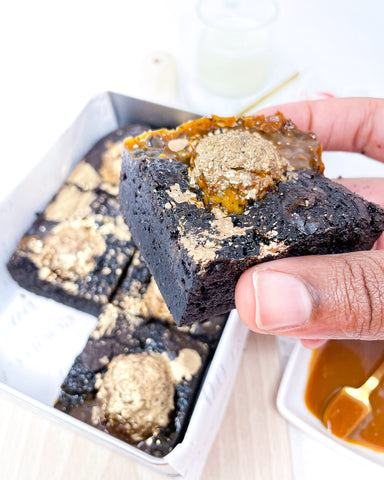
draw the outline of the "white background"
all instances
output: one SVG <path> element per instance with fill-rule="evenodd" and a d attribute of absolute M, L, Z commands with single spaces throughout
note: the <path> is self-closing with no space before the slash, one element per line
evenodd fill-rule
<path fill-rule="evenodd" d="M 186 70 L 189 78 L 181 77 L 181 92 L 193 78 L 188 69 L 193 62 L 193 3 L 180 0 L 111 0 L 107 1 L 69 0 L 65 2 L 14 0 L 0 3 L 0 38 L 1 64 L 0 83 L 1 153 L 2 170 L 0 190 L 4 193 L 28 165 L 38 161 L 92 95 L 101 91 L 110 90 L 132 95 L 144 95 L 140 74 L 141 65 L 147 55 L 160 50 L 169 52 L 177 58 L 181 76 Z M 290 88 L 282 99 L 288 101 L 307 91 L 314 94 L 325 89 L 339 95 L 361 95 L 384 96 L 384 3 L 380 0 L 279 0 L 280 10 L 274 33 L 274 41 L 285 72 L 288 64 L 301 73 L 301 80 Z M 201 105 L 190 104 L 191 110 L 202 110 Z M 207 101 L 207 113 L 213 113 Z"/>
<path fill-rule="evenodd" d="M 95 93 L 109 90 L 140 97 L 147 96 L 146 84 L 141 75 L 143 59 L 156 51 L 166 51 L 174 56 L 179 70 L 179 92 L 175 104 L 202 113 L 214 113 L 222 108 L 235 114 L 245 103 L 218 99 L 201 92 L 195 84 L 194 68 L 195 25 L 193 3 L 180 0 L 126 0 L 94 1 L 68 0 L 64 2 L 15 0 L 2 3 L 0 9 L 0 122 L 1 155 L 0 198 L 5 196 L 32 165 L 39 160 Z M 300 74 L 299 80 L 271 100 L 268 104 L 318 96 L 324 91 L 341 96 L 384 96 L 384 2 L 380 0 L 279 0 L 280 13 L 274 29 L 274 41 L 277 59 L 270 85 L 285 75 L 297 70 Z M 366 472 L 363 465 L 339 455 L 292 428 L 291 434 L 295 479 L 336 478 L 336 474 L 351 479 L 360 478 L 365 471 L 372 479 L 383 478 L 384 472 L 368 465 Z"/>

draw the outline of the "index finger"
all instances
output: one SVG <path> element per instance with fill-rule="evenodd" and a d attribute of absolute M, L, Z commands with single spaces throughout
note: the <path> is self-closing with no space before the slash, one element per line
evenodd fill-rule
<path fill-rule="evenodd" d="M 305 101 L 281 105 L 261 110 L 258 114 L 270 115 L 278 111 L 282 112 L 285 117 L 290 119 L 302 130 L 314 132 L 322 144 L 325 150 L 335 150 L 359 152 L 380 161 L 384 161 L 384 138 L 383 134 L 384 128 L 384 99 L 366 98 L 331 98 L 326 100 Z"/>

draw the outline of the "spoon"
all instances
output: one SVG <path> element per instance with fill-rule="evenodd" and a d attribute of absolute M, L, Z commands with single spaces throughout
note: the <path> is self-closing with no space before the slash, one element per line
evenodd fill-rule
<path fill-rule="evenodd" d="M 369 399 L 371 393 L 379 384 L 384 375 L 384 361 L 367 380 L 365 383 L 358 388 L 354 388 L 349 386 L 345 386 L 334 395 L 326 406 L 322 418 L 323 423 L 329 431 L 340 438 L 345 438 L 349 436 L 367 416 L 371 412 L 372 408 Z"/>

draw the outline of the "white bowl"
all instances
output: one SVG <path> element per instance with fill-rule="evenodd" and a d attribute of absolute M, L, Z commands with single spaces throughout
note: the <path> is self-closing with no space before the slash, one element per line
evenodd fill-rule
<path fill-rule="evenodd" d="M 326 445 L 332 448 L 333 451 L 337 451 L 352 458 L 366 460 L 384 467 L 384 453 L 374 451 L 368 448 L 344 441 L 331 434 L 324 426 L 319 419 L 312 414 L 307 407 L 304 399 L 309 370 L 312 351 L 298 344 L 293 351 L 287 364 L 279 389 L 277 397 L 277 407 L 280 412 L 288 421 Z M 384 471 L 382 475 L 384 479 Z"/>

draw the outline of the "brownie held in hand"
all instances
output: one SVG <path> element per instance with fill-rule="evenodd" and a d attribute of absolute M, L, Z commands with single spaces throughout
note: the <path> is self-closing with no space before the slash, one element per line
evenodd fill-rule
<path fill-rule="evenodd" d="M 321 146 L 314 134 L 300 131 L 293 123 L 278 113 L 267 118 L 263 116 L 221 118 L 217 117 L 204 118 L 187 123 L 174 130 L 164 129 L 147 133 L 125 142 L 120 189 L 120 206 L 132 235 L 150 269 L 175 321 L 180 325 L 200 321 L 233 308 L 235 285 L 241 273 L 252 265 L 278 258 L 289 256 L 336 253 L 369 249 L 384 229 L 384 210 L 324 177 L 321 156 Z"/>

